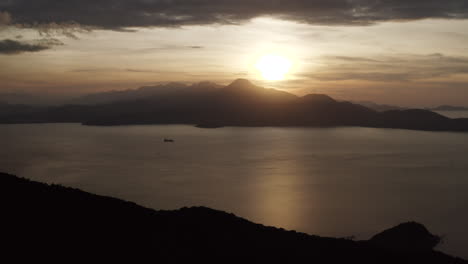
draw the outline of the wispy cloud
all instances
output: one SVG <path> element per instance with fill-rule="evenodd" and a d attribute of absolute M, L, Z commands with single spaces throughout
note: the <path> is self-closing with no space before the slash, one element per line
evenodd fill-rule
<path fill-rule="evenodd" d="M 324 67 L 320 69 L 316 70 L 312 73 L 304 74 L 307 78 L 315 79 L 321 81 L 361 80 L 379 82 L 407 82 L 433 78 L 449 76 L 459 74 L 468 74 L 468 57 L 453 57 L 436 53 L 438 54 L 420 55 L 413 55 L 381 56 L 376 58 L 333 56 L 328 56 L 322 57 Z"/>
<path fill-rule="evenodd" d="M 194 45 L 186 45 L 188 46 L 182 45 L 162 45 L 160 46 L 153 47 L 149 48 L 145 48 L 138 51 L 141 52 L 151 52 L 165 50 L 171 51 L 184 50 L 197 50 L 206 48 L 204 46 Z"/>

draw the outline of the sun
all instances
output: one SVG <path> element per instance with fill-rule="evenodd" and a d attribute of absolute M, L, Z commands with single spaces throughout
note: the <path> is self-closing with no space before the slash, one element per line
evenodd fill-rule
<path fill-rule="evenodd" d="M 256 64 L 256 68 L 261 72 L 263 78 L 267 80 L 272 81 L 284 80 L 285 76 L 289 71 L 292 65 L 291 61 L 284 57 L 276 55 L 265 55 L 260 58 Z"/>

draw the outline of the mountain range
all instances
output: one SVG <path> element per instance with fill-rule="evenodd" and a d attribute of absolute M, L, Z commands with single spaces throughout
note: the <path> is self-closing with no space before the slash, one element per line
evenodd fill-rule
<path fill-rule="evenodd" d="M 354 103 L 336 100 L 324 94 L 309 94 L 301 97 L 283 91 L 256 86 L 246 79 L 239 79 L 226 86 L 223 86 L 208 82 L 189 85 L 174 83 L 128 91 L 97 94 L 84 97 L 71 104 L 48 107 L 30 107 L 18 105 L 0 105 L 5 110 L 0 113 L 0 123 L 9 123 L 77 122 L 87 125 L 169 124 L 192 124 L 201 127 L 244 126 L 292 126 L 315 127 L 352 126 L 383 128 L 393 128 L 436 131 L 468 131 L 468 119 L 451 119 L 428 110 L 420 109 L 408 109 L 379 111 Z"/>

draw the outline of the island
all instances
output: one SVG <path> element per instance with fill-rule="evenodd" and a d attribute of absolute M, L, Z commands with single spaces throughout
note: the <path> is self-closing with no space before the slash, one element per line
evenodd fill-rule
<path fill-rule="evenodd" d="M 397 109 L 385 111 L 377 111 L 359 104 L 336 100 L 324 94 L 311 94 L 299 96 L 283 91 L 256 86 L 246 79 L 239 79 L 226 86 L 216 85 L 212 83 L 200 83 L 189 86 L 174 84 L 152 87 L 146 87 L 119 93 L 106 93 L 86 97 L 72 104 L 44 107 L 6 104 L 0 105 L 0 123 L 6 124 L 29 123 L 80 123 L 84 125 L 103 126 L 164 124 L 182 124 L 195 125 L 201 128 L 218 128 L 228 126 L 257 127 L 334 127 L 349 126 L 437 131 L 445 131 L 468 132 L 468 118 L 452 119 L 425 109 Z"/>

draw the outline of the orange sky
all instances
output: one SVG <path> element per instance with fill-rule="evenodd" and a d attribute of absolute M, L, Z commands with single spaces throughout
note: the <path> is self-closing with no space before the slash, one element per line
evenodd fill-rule
<path fill-rule="evenodd" d="M 207 25 L 170 28 L 144 27 L 126 31 L 104 30 L 94 30 L 78 32 L 72 37 L 62 32 L 52 32 L 48 37 L 62 43 L 41 51 L 10 54 L 0 54 L 0 92 L 26 92 L 64 94 L 80 94 L 100 91 L 127 89 L 169 81 L 195 82 L 209 80 L 225 84 L 237 78 L 247 78 L 260 85 L 286 90 L 299 94 L 312 93 L 324 93 L 340 99 L 359 100 L 368 100 L 380 103 L 422 106 L 446 104 L 468 105 L 468 32 L 468 21 L 431 19 L 401 22 L 384 22 L 366 26 L 331 26 L 313 25 L 265 17 L 260 17 L 238 25 Z M 274 54 L 287 58 L 293 65 L 283 81 L 265 81 L 255 65 L 258 59 L 267 54 Z M 2 38 L 35 43 L 44 36 L 36 30 L 5 25 L 0 31 Z"/>

